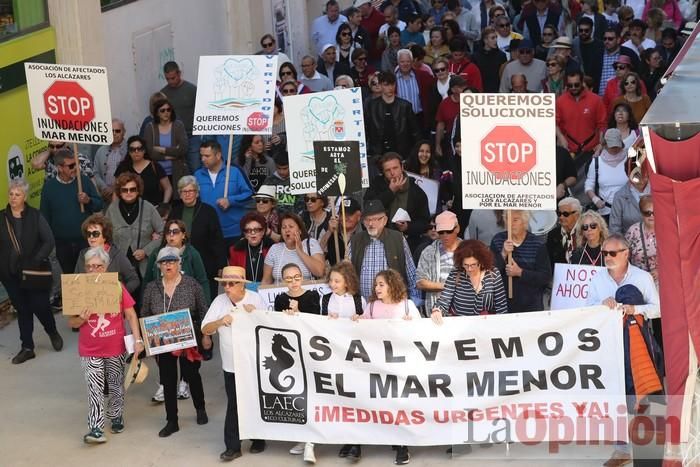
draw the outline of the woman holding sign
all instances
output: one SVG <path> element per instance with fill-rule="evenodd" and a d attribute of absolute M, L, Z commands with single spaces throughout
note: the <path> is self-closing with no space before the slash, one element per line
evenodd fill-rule
<path fill-rule="evenodd" d="M 142 316 L 152 316 L 185 309 L 189 310 L 197 343 L 197 347 L 160 354 L 158 360 L 160 379 L 164 387 L 164 394 L 167 424 L 159 433 L 159 437 L 168 437 L 179 430 L 177 401 L 178 379 L 177 367 L 179 362 L 184 379 L 188 383 L 196 413 L 197 424 L 202 425 L 208 423 L 208 417 L 205 408 L 204 392 L 199 370 L 202 359 L 202 335 L 200 330 L 202 318 L 207 310 L 207 305 L 202 287 L 196 279 L 181 273 L 181 259 L 179 249 L 172 247 L 163 247 L 158 254 L 157 262 L 162 278 L 151 282 L 146 286 L 143 297 Z"/>
<path fill-rule="evenodd" d="M 88 391 L 89 406 L 88 421 L 89 431 L 83 438 L 84 442 L 90 444 L 107 442 L 104 434 L 105 416 L 111 420 L 111 432 L 115 434 L 124 431 L 124 366 L 126 355 L 124 318 L 128 321 L 134 337 L 134 351 L 136 355 L 144 350 L 137 316 L 133 307 L 135 302 L 127 290 L 121 284 L 120 314 L 98 314 L 96 310 L 82 310 L 79 315 L 70 317 L 69 322 L 72 328 L 79 328 L 78 349 Z M 110 263 L 110 256 L 101 245 L 87 250 L 84 255 L 85 271 L 89 273 L 105 273 Z M 106 402 L 104 391 L 106 382 L 108 387 Z"/>

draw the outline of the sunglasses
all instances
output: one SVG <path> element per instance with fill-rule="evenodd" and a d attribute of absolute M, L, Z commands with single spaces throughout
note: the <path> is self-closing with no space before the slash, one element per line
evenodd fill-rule
<path fill-rule="evenodd" d="M 94 230 L 90 231 L 87 231 L 86 234 L 87 238 L 99 238 L 102 234 L 102 232 L 98 230 Z"/>
<path fill-rule="evenodd" d="M 294 73 L 291 71 L 282 71 L 281 73 L 280 71 L 280 76 L 287 76 L 285 75 L 293 76 Z"/>
<path fill-rule="evenodd" d="M 112 132 L 115 133 L 119 134 L 123 132 L 123 130 L 119 129 L 113 129 Z"/>
<path fill-rule="evenodd" d="M 264 231 L 264 229 L 259 227 L 254 227 L 256 228 L 247 228 L 242 231 L 247 234 L 256 234 L 260 233 Z"/>
<path fill-rule="evenodd" d="M 120 190 L 121 193 L 138 193 L 138 187 L 122 187 Z"/>
<path fill-rule="evenodd" d="M 160 113 L 172 112 L 172 108 L 168 107 L 169 108 L 162 108 L 157 111 Z"/>
<path fill-rule="evenodd" d="M 517 50 L 520 55 L 524 54 L 526 55 L 531 54 L 533 53 L 533 49 L 532 49 L 522 48 L 524 49 L 519 49 Z"/>
<path fill-rule="evenodd" d="M 288 88 L 289 89 L 282 89 L 282 94 L 285 95 L 292 95 L 296 94 L 296 90 Z"/>
<path fill-rule="evenodd" d="M 292 276 L 289 276 L 284 278 L 284 281 L 287 283 L 291 283 L 295 281 L 300 281 L 304 278 L 300 275 L 296 275 Z"/>
<path fill-rule="evenodd" d="M 616 70 L 626 70 L 628 68 L 627 65 L 619 64 L 620 65 L 615 65 L 614 68 Z"/>
<path fill-rule="evenodd" d="M 592 223 L 588 224 L 582 224 L 581 228 L 582 228 L 583 231 L 594 230 L 595 230 L 598 228 L 598 224 L 596 223 Z"/>
<path fill-rule="evenodd" d="M 144 146 L 131 146 L 128 148 L 129 152 L 144 152 L 145 150 Z"/>
<path fill-rule="evenodd" d="M 435 74 L 436 73 L 444 72 L 448 69 L 445 67 L 439 67 L 441 68 L 436 68 L 433 70 Z"/>
<path fill-rule="evenodd" d="M 66 168 L 71 170 L 75 168 L 76 167 L 76 163 L 72 163 L 68 164 L 62 164 L 62 166 Z"/>
<path fill-rule="evenodd" d="M 315 202 L 319 200 L 321 198 L 315 197 L 305 197 L 304 200 L 306 203 Z"/>
<path fill-rule="evenodd" d="M 580 88 L 582 84 L 579 82 L 575 82 L 577 83 L 568 83 L 567 82 L 566 87 L 572 89 Z"/>
<path fill-rule="evenodd" d="M 242 282 L 238 281 L 226 281 L 224 282 L 219 282 L 221 283 L 223 287 L 233 287 L 238 284 L 242 284 Z"/>
<path fill-rule="evenodd" d="M 629 80 L 631 81 L 627 81 L 623 84 L 626 85 L 636 85 L 636 80 Z"/>
<path fill-rule="evenodd" d="M 602 39 L 607 42 L 609 41 L 613 41 L 617 38 L 615 37 L 607 37 L 607 36 Z"/>
<path fill-rule="evenodd" d="M 65 147 L 65 144 L 59 144 L 57 145 L 53 144 L 49 144 L 49 148 L 52 149 L 61 149 Z"/>
<path fill-rule="evenodd" d="M 455 229 L 454 228 L 450 230 L 443 230 L 437 231 L 437 234 L 440 235 L 447 235 L 453 233 Z"/>
<path fill-rule="evenodd" d="M 644 217 L 650 217 L 654 215 L 654 211 L 652 210 L 645 210 L 641 212 Z"/>
<path fill-rule="evenodd" d="M 352 35 L 348 32 L 343 32 L 339 35 L 342 37 L 345 37 L 350 36 Z"/>
<path fill-rule="evenodd" d="M 617 254 L 623 252 L 627 250 L 626 248 L 622 248 L 624 249 L 614 250 L 603 250 L 601 251 L 604 257 L 610 256 L 614 258 L 615 256 L 616 258 Z"/>
<path fill-rule="evenodd" d="M 567 218 L 572 215 L 577 214 L 577 211 L 568 211 L 570 212 L 564 211 L 557 211 L 557 217 L 562 216 L 566 218 Z"/>
<path fill-rule="evenodd" d="M 274 42 L 269 42 L 265 43 L 262 43 L 262 47 L 270 47 L 274 45 Z"/>
<path fill-rule="evenodd" d="M 175 229 L 170 229 L 167 231 L 167 235 L 177 235 L 183 232 L 178 228 Z"/>
<path fill-rule="evenodd" d="M 511 23 L 502 23 L 504 24 L 499 24 L 498 27 L 501 28 L 506 28 L 511 26 Z"/>
<path fill-rule="evenodd" d="M 547 67 L 557 67 L 558 65 L 558 63 L 554 62 L 550 63 L 547 63 Z"/>
<path fill-rule="evenodd" d="M 257 200 L 256 198 L 256 203 L 259 204 L 267 204 L 271 202 L 272 200 L 264 198 L 258 198 Z"/>
<path fill-rule="evenodd" d="M 178 263 L 179 261 L 177 260 L 169 259 L 167 260 L 162 260 L 158 262 L 160 266 L 161 265 L 173 265 Z"/>

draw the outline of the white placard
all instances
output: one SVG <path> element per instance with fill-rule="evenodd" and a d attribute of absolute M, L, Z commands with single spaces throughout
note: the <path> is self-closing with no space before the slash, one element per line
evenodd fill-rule
<path fill-rule="evenodd" d="M 193 123 L 193 135 L 271 134 L 276 93 L 277 55 L 222 55 L 220 56 L 200 56 L 196 99 Z"/>
<path fill-rule="evenodd" d="M 274 299 L 280 294 L 288 291 L 288 287 L 284 285 L 262 285 L 258 287 L 257 292 L 266 304 L 269 311 L 274 311 Z M 331 292 L 330 288 L 326 281 L 306 281 L 300 286 L 306 290 L 317 290 L 321 296 Z"/>
<path fill-rule="evenodd" d="M 414 179 L 417 186 L 421 188 L 425 193 L 428 199 L 430 214 L 433 215 L 437 212 L 439 193 L 439 182 L 430 178 L 426 177 L 410 172 L 406 172 L 408 176 Z"/>
<path fill-rule="evenodd" d="M 460 96 L 461 141 L 463 208 L 468 209 L 503 209 L 556 210 L 555 95 L 538 93 L 506 94 L 479 94 L 465 93 Z"/>
<path fill-rule="evenodd" d="M 32 63 L 26 62 L 25 69 L 29 99 L 35 136 L 40 139 L 76 143 L 83 143 L 104 145 L 112 143 L 112 117 L 109 96 L 107 68 L 98 66 Z"/>
<path fill-rule="evenodd" d="M 582 309 L 449 318 L 440 327 L 428 319 L 403 320 L 337 319 L 303 313 L 294 316 L 257 310 L 237 316 L 231 327 L 234 365 L 237 379 L 248 382 L 237 389 L 240 438 L 312 442 L 324 444 L 433 445 L 530 441 L 627 440 L 627 431 L 622 316 L 600 306 Z"/>
<path fill-rule="evenodd" d="M 589 289 L 589 285 L 593 277 L 599 273 L 605 272 L 606 268 L 598 266 L 556 263 L 554 269 L 552 292 L 550 309 L 555 310 L 586 306 Z"/>
<path fill-rule="evenodd" d="M 360 87 L 291 96 L 283 96 L 283 102 L 287 135 L 287 147 L 289 156 L 290 176 L 290 192 L 295 195 L 316 192 L 314 152 L 313 142 L 326 140 L 343 141 L 359 141 L 360 149 L 360 164 L 362 172 L 362 188 L 369 187 L 369 179 L 364 124 L 362 95 Z"/>

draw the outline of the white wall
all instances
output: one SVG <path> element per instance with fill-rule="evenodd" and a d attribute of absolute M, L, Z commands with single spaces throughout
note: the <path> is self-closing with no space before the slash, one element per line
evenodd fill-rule
<path fill-rule="evenodd" d="M 105 64 L 108 68 L 112 113 L 126 122 L 128 134 L 136 133 L 148 110 L 147 96 L 165 86 L 162 76 L 162 64 L 170 59 L 177 61 L 183 72 L 183 78 L 197 84 L 198 56 L 232 53 L 227 4 L 227 0 L 140 0 L 133 3 L 102 13 L 101 17 L 105 51 Z M 155 29 L 160 31 L 149 38 L 148 32 Z"/>

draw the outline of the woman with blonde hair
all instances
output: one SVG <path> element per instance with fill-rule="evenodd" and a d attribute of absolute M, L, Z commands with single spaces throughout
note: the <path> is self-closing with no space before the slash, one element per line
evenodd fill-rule
<path fill-rule="evenodd" d="M 579 264 L 599 266 L 604 266 L 604 260 L 601 249 L 604 241 L 608 238 L 609 234 L 607 223 L 601 214 L 595 211 L 589 210 L 582 214 L 575 231 L 577 245 L 582 245 L 573 252 L 570 259 L 570 264 Z"/>

